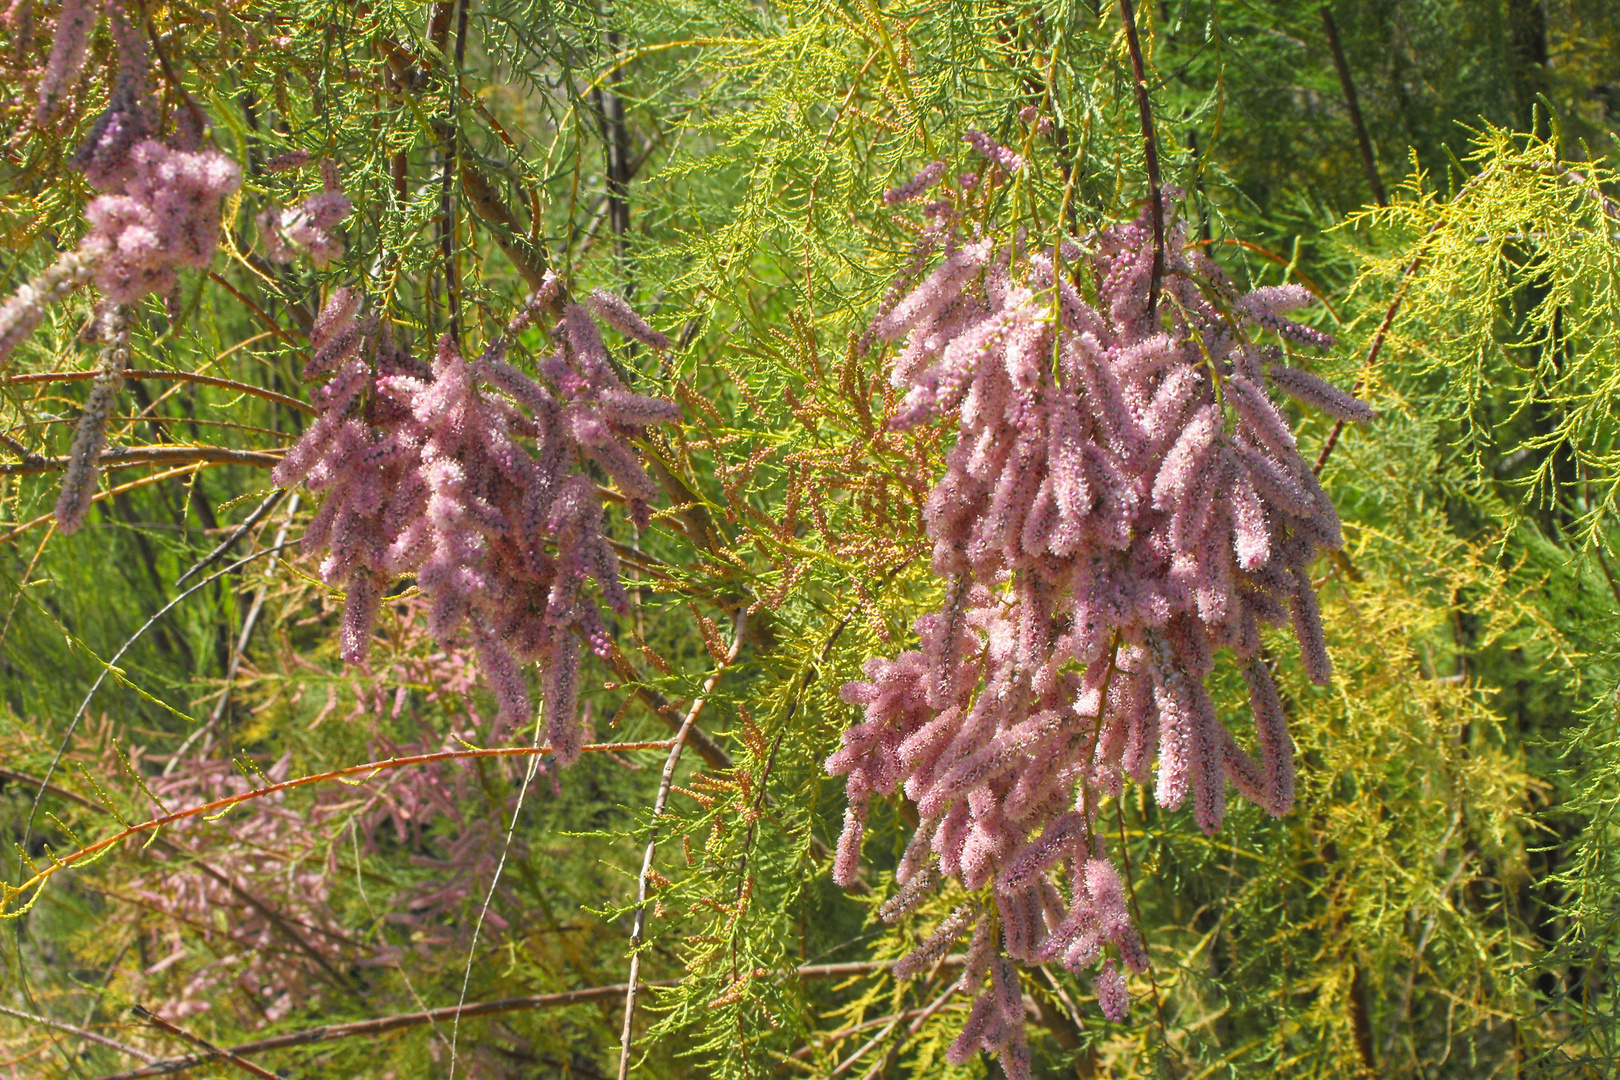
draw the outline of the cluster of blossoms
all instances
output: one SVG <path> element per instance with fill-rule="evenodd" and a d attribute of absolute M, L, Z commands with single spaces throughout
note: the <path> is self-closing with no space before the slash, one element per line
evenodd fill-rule
<path fill-rule="evenodd" d="M 267 259 L 277 263 L 290 263 L 300 251 L 320 270 L 342 257 L 345 249 L 342 241 L 333 231 L 352 212 L 352 203 L 342 190 L 335 163 L 328 159 L 321 162 L 323 189 L 292 208 L 268 208 L 255 218 L 265 239 Z M 283 160 L 272 164 L 285 168 L 294 167 Z"/>
<path fill-rule="evenodd" d="M 1154 784 L 1157 803 L 1170 810 L 1188 803 L 1204 832 L 1220 827 L 1228 784 L 1275 816 L 1293 805 L 1293 756 L 1286 718 L 1261 647 L 1261 628 L 1292 621 L 1309 677 L 1325 684 L 1332 673 L 1308 568 L 1318 549 L 1342 544 L 1337 516 L 1265 384 L 1343 420 L 1372 419 L 1364 403 L 1282 360 L 1282 349 L 1253 341 L 1257 328 L 1310 347 L 1330 344 L 1326 335 L 1284 317 L 1310 300 L 1299 286 L 1262 287 L 1242 295 L 1212 260 L 1187 245 L 1183 223 L 1166 229 L 1161 300 L 1149 310 L 1156 247 L 1147 215 L 1047 250 L 962 235 L 953 201 L 930 202 L 919 255 L 942 251 L 936 270 L 902 281 L 873 323 L 872 336 L 896 343 L 891 382 L 907 393 L 894 427 L 955 417 L 959 436 L 924 512 L 934 571 L 948 583 L 943 609 L 916 620 L 921 650 L 867 662 L 866 680 L 844 686 L 844 699 L 865 709 L 826 768 L 846 778 L 848 809 L 833 872 L 842 885 L 855 881 L 868 800 L 904 792 L 921 820 L 896 872 L 900 889 L 882 914 L 892 921 L 913 908 L 943 876 L 990 897 L 955 911 L 900 969 L 918 971 L 972 931 L 961 989 L 978 997 L 949 1058 L 959 1064 L 981 1048 L 997 1053 L 1012 1080 L 1029 1075 L 1014 961 L 1101 967 L 1094 984 L 1104 1012 L 1121 1019 L 1128 1000 L 1118 962 L 1140 972 L 1148 960 L 1096 822 L 1100 801 L 1120 793 L 1125 779 Z M 1217 649 L 1230 649 L 1248 681 L 1259 757 L 1251 756 L 1220 721 L 1205 684 Z M 1007 155 L 973 142 L 988 159 Z"/>
<path fill-rule="evenodd" d="M 331 376 L 312 396 L 319 416 L 273 474 L 277 485 L 301 482 L 326 497 L 304 538 L 305 551 L 324 551 L 322 579 L 347 588 L 341 652 L 349 663 L 364 663 L 385 589 L 392 578 L 412 573 L 429 606 L 429 629 L 447 645 L 466 627 L 504 723 L 522 722 L 531 712 L 522 663 L 541 662 L 549 737 L 560 764 L 575 760 L 585 739 L 577 708 L 582 638 L 601 656 L 611 656 L 612 643 L 585 579 L 594 579 L 605 602 L 621 615 L 629 610 L 616 555 L 603 533 L 602 492 L 583 468 L 592 463 L 613 480 L 636 522 L 644 525 L 659 490 L 627 442 L 648 427 L 678 419 L 677 405 L 630 392 L 617 375 L 590 309 L 569 303 L 553 333 L 557 349 L 539 365 L 544 384 L 506 363 L 507 342 L 558 294 L 558 281 L 549 275 L 542 290 L 498 339 L 470 364 L 447 334 L 431 366 L 411 359 L 374 319 L 360 317 L 360 295 L 348 289 L 335 289 L 314 328 L 307 377 Z M 620 332 L 660 351 L 669 345 L 616 297 L 600 291 L 588 301 L 597 315 Z"/>
<path fill-rule="evenodd" d="M 52 267 L 0 305 L 0 362 L 42 321 L 50 305 L 92 280 L 104 296 L 97 322 L 103 347 L 95 384 L 78 426 L 56 511 L 59 530 L 68 534 L 81 526 L 95 485 L 97 460 L 106 440 L 106 426 L 128 359 L 127 319 L 121 308 L 152 294 L 172 292 L 181 269 L 206 267 L 212 257 L 221 225 L 221 201 L 240 186 L 240 171 L 235 162 L 203 142 L 203 132 L 195 107 L 181 110 L 178 130 L 172 139 L 159 138 L 149 91 L 150 57 L 138 14 L 129 11 L 126 0 L 106 0 L 105 7 L 117 49 L 118 73 L 108 106 L 73 160 L 100 194 L 85 208 L 88 229 L 77 250 L 63 254 Z M 85 62 L 100 6 L 92 0 L 68 0 L 62 8 L 46 69 L 41 78 L 36 123 L 48 119 L 64 89 L 75 81 Z"/>

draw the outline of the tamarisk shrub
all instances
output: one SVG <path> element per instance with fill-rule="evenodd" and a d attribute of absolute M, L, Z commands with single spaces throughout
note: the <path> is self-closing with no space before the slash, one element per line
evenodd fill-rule
<path fill-rule="evenodd" d="M 1284 316 L 1310 299 L 1294 284 L 1240 292 L 1213 261 L 1185 245 L 1185 224 L 1170 222 L 1158 310 L 1148 308 L 1155 253 L 1148 215 L 1045 250 L 961 233 L 960 191 L 945 197 L 926 205 L 919 249 L 872 324 L 871 337 L 897 343 L 890 378 L 907 395 L 892 423 L 897 429 L 953 416 L 959 435 L 923 512 L 935 573 L 946 580 L 944 607 L 915 621 L 922 649 L 866 661 L 866 680 L 845 685 L 843 699 L 865 708 L 825 767 L 846 779 L 848 808 L 833 870 L 839 884 L 855 881 L 868 800 L 903 791 L 921 820 L 897 868 L 898 891 L 881 913 L 891 922 L 913 908 L 941 876 L 988 895 L 955 911 L 896 971 L 913 974 L 972 931 L 961 989 L 977 999 L 948 1057 L 959 1064 L 981 1048 L 996 1053 L 1014 1080 L 1030 1071 L 1014 961 L 1100 967 L 1094 985 L 1104 1014 L 1122 1020 L 1129 998 L 1115 959 L 1134 972 L 1146 969 L 1147 955 L 1097 826 L 1098 803 L 1121 792 L 1124 779 L 1154 783 L 1157 803 L 1171 810 L 1187 805 L 1206 834 L 1222 824 L 1227 783 L 1275 816 L 1293 805 L 1293 744 L 1261 642 L 1261 628 L 1291 621 L 1310 678 L 1325 685 L 1332 672 L 1307 568 L 1318 550 L 1342 544 L 1337 517 L 1265 385 L 1344 420 L 1371 420 L 1367 406 L 1309 373 L 1283 365 L 1281 348 L 1256 343 L 1255 331 L 1322 348 L 1332 339 Z M 1218 649 L 1229 649 L 1248 681 L 1259 755 L 1249 754 L 1220 721 L 1205 684 Z M 973 131 L 974 149 L 1009 170 L 1022 163 Z M 931 250 L 943 255 L 932 274 L 917 280 Z"/>
<path fill-rule="evenodd" d="M 658 489 L 627 442 L 648 427 L 678 419 L 677 405 L 630 392 L 615 373 L 594 318 L 583 304 L 567 304 L 552 336 L 557 348 L 540 366 L 543 384 L 505 361 L 510 339 L 555 298 L 561 285 L 552 274 L 532 301 L 476 359 L 469 363 L 448 334 L 440 340 L 432 366 L 410 359 L 374 317 L 360 317 L 360 294 L 346 288 L 334 290 L 314 326 L 306 377 L 331 376 L 312 396 L 319 416 L 272 474 L 280 486 L 300 482 L 326 498 L 305 534 L 304 550 L 323 553 L 322 580 L 347 589 L 341 636 L 341 654 L 349 663 L 364 663 L 384 591 L 392 578 L 412 573 L 429 605 L 428 626 L 447 645 L 466 627 L 504 724 L 522 722 L 531 709 L 521 664 L 540 661 L 549 735 L 559 763 L 572 763 L 586 739 L 578 714 L 581 636 L 605 659 L 613 647 L 596 602 L 583 588 L 593 578 L 604 601 L 621 616 L 629 611 L 615 553 L 603 533 L 602 492 L 584 469 L 593 463 L 615 482 L 634 520 L 645 526 Z M 668 344 L 617 298 L 599 292 L 589 304 L 609 324 L 660 349 Z"/>

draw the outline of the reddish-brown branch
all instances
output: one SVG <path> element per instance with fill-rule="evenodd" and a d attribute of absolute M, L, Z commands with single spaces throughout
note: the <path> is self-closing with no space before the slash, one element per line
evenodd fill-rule
<path fill-rule="evenodd" d="M 1132 0 L 1119 0 L 1131 62 L 1150 193 L 1151 217 L 1154 235 L 1154 257 L 1150 281 L 1148 311 L 1150 319 L 1155 315 L 1165 264 L 1164 214 L 1156 136 L 1144 61 L 1136 24 Z"/>
<path fill-rule="evenodd" d="M 277 403 L 313 416 L 316 410 L 310 405 L 290 396 L 250 384 L 228 379 L 189 372 L 150 369 L 146 370 L 130 370 L 123 373 L 124 379 L 152 379 L 186 381 L 227 389 Z M 72 371 L 37 373 L 12 376 L 3 381 L 9 385 L 90 380 L 97 376 L 95 371 Z"/>
<path fill-rule="evenodd" d="M 209 278 L 229 292 L 262 322 L 275 335 L 302 352 L 298 340 L 260 307 L 217 272 L 209 270 Z"/>
<path fill-rule="evenodd" d="M 132 1009 L 137 1016 L 153 1027 L 192 1045 L 199 1047 L 213 1060 L 223 1060 L 262 1080 L 280 1080 L 276 1075 L 228 1050 L 222 1049 L 194 1034 L 160 1017 L 141 1006 L 137 1005 Z"/>
<path fill-rule="evenodd" d="M 18 886 L 0 885 L 0 912 L 9 908 L 11 901 L 41 887 L 58 871 L 89 860 L 127 838 L 158 830 L 173 823 L 202 815 L 217 815 L 238 805 L 295 788 L 356 776 L 375 775 L 386 770 L 445 761 L 548 755 L 552 753 L 551 747 L 502 747 L 441 752 L 386 759 L 280 782 L 168 814 L 130 826 L 116 834 L 61 857 L 51 856 L 51 865 Z M 584 752 L 601 752 L 666 749 L 671 745 L 668 740 L 643 742 L 590 744 L 583 748 Z"/>

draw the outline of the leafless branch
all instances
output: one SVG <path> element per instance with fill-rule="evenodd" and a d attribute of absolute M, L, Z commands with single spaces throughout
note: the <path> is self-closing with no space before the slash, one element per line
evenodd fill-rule
<path fill-rule="evenodd" d="M 652 811 L 649 834 L 637 887 L 637 900 L 630 943 L 631 953 L 629 976 L 627 981 L 618 1073 L 619 1080 L 628 1080 L 641 952 L 645 932 L 647 888 L 656 849 L 658 821 L 664 810 L 682 752 L 693 728 L 724 672 L 734 663 L 742 648 L 747 623 L 747 608 L 742 606 L 735 615 L 733 639 L 723 662 L 716 665 L 704 685 L 702 694 L 694 699 L 680 728 L 671 743 Z"/>

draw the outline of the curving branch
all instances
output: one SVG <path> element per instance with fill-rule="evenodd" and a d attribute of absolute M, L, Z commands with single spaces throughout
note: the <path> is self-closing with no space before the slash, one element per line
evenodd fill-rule
<path fill-rule="evenodd" d="M 509 747 L 448 751 L 391 758 L 279 782 L 157 817 L 128 827 L 113 835 L 60 857 L 52 856 L 51 864 L 18 886 L 0 884 L 0 917 L 17 917 L 31 906 L 45 883 L 59 871 L 88 862 L 127 838 L 157 831 L 173 823 L 200 816 L 216 815 L 235 806 L 292 789 L 357 776 L 368 777 L 393 769 L 445 761 L 548 755 L 553 751 L 548 747 Z M 668 739 L 642 742 L 587 744 L 582 752 L 606 752 L 663 749 L 672 745 Z M 18 910 L 8 910 L 11 902 L 31 891 L 36 895 Z"/>
<path fill-rule="evenodd" d="M 231 390 L 277 403 L 314 416 L 316 411 L 310 404 L 287 395 L 254 385 L 233 380 L 196 373 L 161 369 L 125 370 L 122 378 L 187 381 Z M 25 374 L 12 376 L 0 381 L 7 385 L 90 380 L 97 374 L 93 371 L 69 371 Z"/>
<path fill-rule="evenodd" d="M 146 446 L 140 447 L 109 448 L 103 451 L 97 460 L 97 467 L 104 470 L 144 465 L 237 464 L 260 468 L 274 468 L 281 460 L 281 451 L 248 451 L 216 446 Z M 30 455 L 19 462 L 0 464 L 0 475 L 27 475 L 61 471 L 67 468 L 71 460 L 71 456 L 45 457 Z"/>
<path fill-rule="evenodd" d="M 633 1040 L 633 1023 L 635 1012 L 641 953 L 646 927 L 647 886 L 656 849 L 658 821 L 666 806 L 675 771 L 685 745 L 695 724 L 723 674 L 736 661 L 744 642 L 747 620 L 747 607 L 741 607 L 735 616 L 733 640 L 724 659 L 716 665 L 704 685 L 702 694 L 693 701 L 679 730 L 671 742 L 652 811 L 649 834 L 637 886 L 637 901 L 630 940 L 631 954 L 629 977 L 627 981 L 618 1073 L 618 1080 L 627 1080 Z"/>

